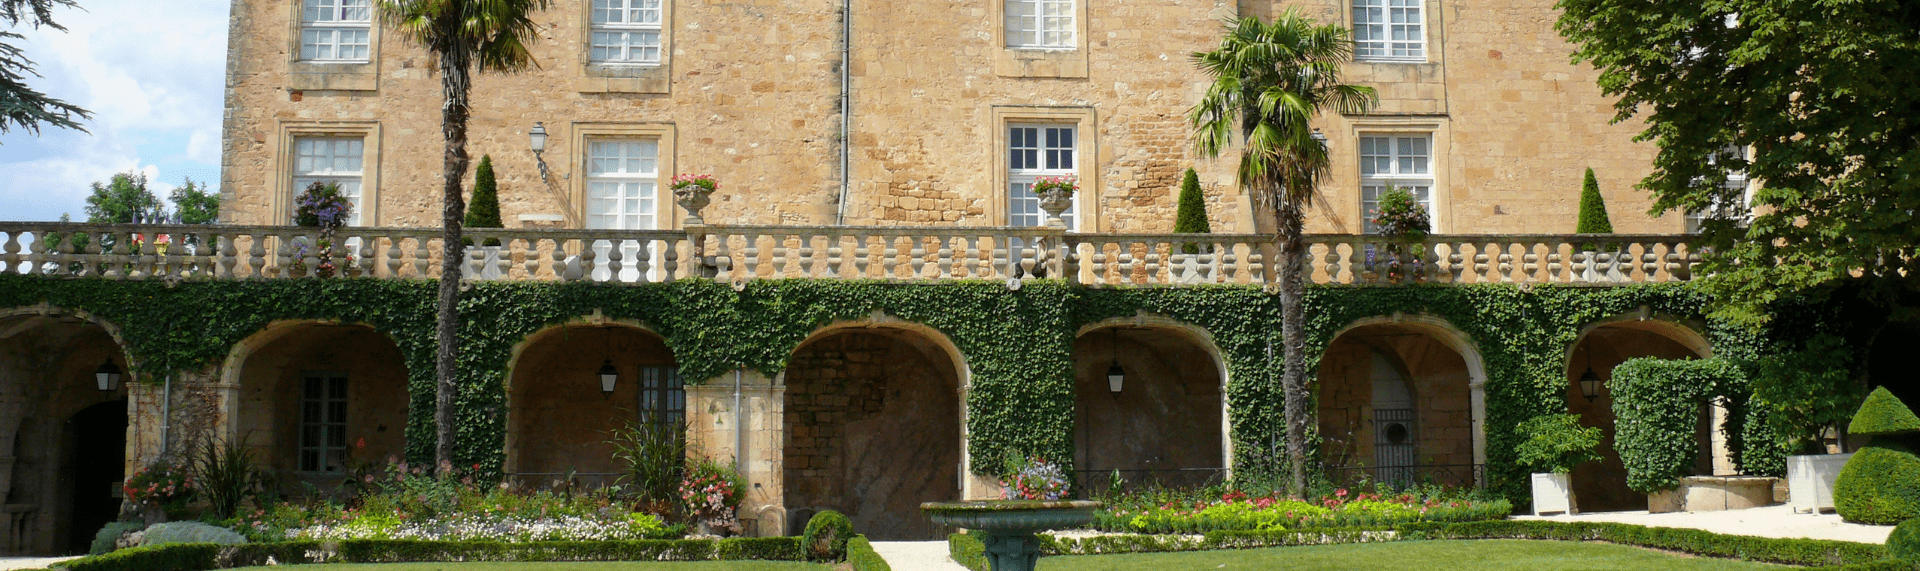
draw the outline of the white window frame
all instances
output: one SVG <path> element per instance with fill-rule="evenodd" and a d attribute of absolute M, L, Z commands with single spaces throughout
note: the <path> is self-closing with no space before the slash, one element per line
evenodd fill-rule
<path fill-rule="evenodd" d="M 588 137 L 584 142 L 584 222 L 587 229 L 630 230 L 653 230 L 662 228 L 661 203 L 663 199 L 661 140 L 654 137 L 616 137 Z M 633 282 L 641 277 L 636 263 L 640 256 L 641 244 L 636 240 L 623 240 L 621 244 L 622 267 L 618 281 Z M 613 244 L 609 241 L 595 241 L 593 246 L 598 262 L 591 277 L 596 280 L 608 280 L 611 271 L 605 264 L 611 255 Z M 648 279 L 659 279 L 663 253 L 656 248 L 649 257 Z M 610 200 L 619 207 L 608 213 L 596 213 L 596 206 Z M 606 197 L 604 185 L 619 185 L 613 198 Z M 626 194 L 626 185 L 640 185 L 632 197 Z M 650 147 L 652 154 L 632 152 Z M 608 170 L 607 165 L 618 165 L 618 170 Z M 608 149 L 618 153 L 602 154 Z"/>
<path fill-rule="evenodd" d="M 1012 49 L 1051 50 L 1072 50 L 1077 48 L 1077 0 L 1004 0 L 1004 27 L 1005 47 Z"/>
<path fill-rule="evenodd" d="M 362 226 L 364 220 L 371 220 L 364 214 L 366 138 L 359 136 L 320 136 L 296 135 L 290 147 L 291 193 L 289 203 L 297 208 L 296 199 L 312 182 L 331 182 L 339 185 L 342 194 L 352 206 L 345 226 Z"/>
<path fill-rule="evenodd" d="M 1379 231 L 1371 221 L 1378 208 L 1378 197 L 1393 187 L 1408 188 L 1427 210 L 1432 228 L 1437 230 L 1440 226 L 1433 196 L 1436 185 L 1433 137 L 1431 133 L 1369 133 L 1360 133 L 1358 140 L 1361 226 L 1365 234 L 1375 234 Z M 1384 141 L 1386 149 L 1379 148 Z"/>
<path fill-rule="evenodd" d="M 663 4 L 672 0 L 591 0 L 589 11 L 590 26 L 588 52 L 588 59 L 591 64 L 653 67 L 663 65 L 665 46 L 665 32 L 662 25 L 666 12 Z M 596 53 L 603 49 L 619 51 L 619 57 L 596 57 Z M 603 35 L 617 35 L 620 41 L 602 43 Z M 637 37 L 652 34 L 652 43 L 636 42 Z M 646 56 L 649 49 L 652 57 Z M 642 52 L 637 57 L 634 52 Z"/>
<path fill-rule="evenodd" d="M 1019 227 L 1039 227 L 1045 225 L 1047 216 L 1038 206 L 1038 197 L 1031 190 L 1033 183 L 1041 177 L 1079 176 L 1078 162 L 1082 151 L 1080 127 L 1078 123 L 1049 122 L 1045 123 L 1022 122 L 1007 124 L 1004 128 L 1007 135 L 1006 146 L 1001 151 L 1007 159 L 1007 225 Z M 1078 229 L 1080 203 L 1088 188 L 1083 179 L 1079 190 L 1074 193 L 1073 205 L 1060 216 L 1070 230 Z M 1066 137 L 1065 146 L 1061 146 L 1059 136 L 1064 133 Z M 1030 146 L 1027 140 L 1028 134 L 1034 137 Z"/>
<path fill-rule="evenodd" d="M 301 0 L 298 61 L 316 63 L 365 63 L 370 61 L 373 51 L 372 9 L 371 0 Z M 341 54 L 342 48 L 357 48 L 359 53 L 344 58 Z M 310 47 L 327 49 L 327 55 L 309 54 Z M 359 42 L 351 42 L 346 39 L 357 37 Z"/>
<path fill-rule="evenodd" d="M 1698 234 L 1704 230 L 1704 221 L 1711 218 L 1722 218 L 1746 221 L 1751 219 L 1751 209 L 1752 189 L 1747 173 L 1743 170 L 1734 170 L 1728 169 L 1721 187 L 1731 191 L 1738 191 L 1739 204 L 1732 204 L 1718 199 L 1715 204 L 1701 210 L 1687 212 L 1685 218 L 1685 232 L 1689 234 Z M 1721 153 L 1707 157 L 1709 165 L 1717 165 L 1720 155 L 1744 160 L 1748 158 L 1747 148 L 1729 145 Z"/>
<path fill-rule="evenodd" d="M 1424 63 L 1428 60 L 1426 44 L 1425 0 L 1351 0 L 1351 20 L 1355 45 L 1354 57 L 1355 61 L 1408 62 Z"/>
<path fill-rule="evenodd" d="M 348 374 L 343 371 L 304 371 L 300 376 L 296 405 L 299 416 L 299 429 L 296 436 L 296 466 L 299 471 L 318 473 L 337 473 L 345 471 L 349 462 L 349 445 L 351 385 Z"/>

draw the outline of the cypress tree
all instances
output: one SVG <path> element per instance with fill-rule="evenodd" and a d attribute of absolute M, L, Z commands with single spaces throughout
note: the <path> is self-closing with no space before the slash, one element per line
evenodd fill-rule
<path fill-rule="evenodd" d="M 1576 233 L 1585 234 L 1609 234 L 1613 231 L 1603 198 L 1600 192 L 1593 170 L 1589 167 L 1586 171 L 1580 203 Z"/>
<path fill-rule="evenodd" d="M 1174 233 L 1210 233 L 1210 227 L 1203 195 L 1196 172 L 1189 167 L 1185 172 L 1178 200 Z M 1199 247 L 1194 244 L 1187 244 L 1184 248 L 1185 252 L 1191 254 L 1199 252 Z"/>
<path fill-rule="evenodd" d="M 477 168 L 474 187 L 464 226 L 468 228 L 503 228 L 500 211 L 494 172 L 488 155 L 484 155 Z M 501 245 L 497 238 L 489 238 L 484 242 L 484 246 L 497 246 Z"/>

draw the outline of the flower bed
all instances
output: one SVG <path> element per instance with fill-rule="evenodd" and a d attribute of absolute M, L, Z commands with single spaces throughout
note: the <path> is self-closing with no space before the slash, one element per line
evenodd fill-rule
<path fill-rule="evenodd" d="M 109 554 L 66 561 L 56 564 L 71 571 L 198 571 L 239 567 L 317 563 L 374 563 L 474 561 L 505 562 L 528 561 L 651 561 L 760 560 L 803 561 L 806 555 L 797 537 L 764 538 L 649 540 L 630 541 L 509 543 L 493 541 L 442 541 L 354 540 L 335 542 L 299 541 L 226 546 L 210 544 L 176 544 L 120 550 Z"/>
<path fill-rule="evenodd" d="M 1446 499 L 1413 493 L 1405 493 L 1384 497 L 1370 493 L 1352 494 L 1343 489 L 1315 503 L 1269 495 L 1257 497 L 1231 490 L 1212 500 L 1167 502 L 1156 505 L 1143 505 L 1139 502 L 1115 502 L 1114 506 L 1097 513 L 1092 527 L 1102 531 L 1145 534 L 1198 533 L 1220 530 L 1278 531 L 1291 529 L 1389 526 L 1419 522 L 1464 522 L 1502 519 L 1513 510 L 1511 504 L 1505 500 Z"/>

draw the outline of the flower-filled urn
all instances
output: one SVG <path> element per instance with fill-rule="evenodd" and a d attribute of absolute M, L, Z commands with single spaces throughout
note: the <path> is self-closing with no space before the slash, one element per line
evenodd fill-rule
<path fill-rule="evenodd" d="M 687 211 L 688 215 L 683 221 L 683 225 L 688 226 L 704 225 L 705 223 L 699 212 L 711 203 L 710 195 L 719 188 L 716 179 L 710 175 L 677 175 L 671 179 L 671 188 L 677 204 Z"/>

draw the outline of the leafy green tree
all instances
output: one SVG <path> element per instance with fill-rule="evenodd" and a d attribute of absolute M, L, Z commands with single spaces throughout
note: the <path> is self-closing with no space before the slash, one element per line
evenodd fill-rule
<path fill-rule="evenodd" d="M 466 213 L 465 228 L 504 228 L 500 215 L 495 176 L 489 156 L 484 154 L 476 170 L 476 178 L 470 206 Z M 487 238 L 483 246 L 500 246 L 500 241 L 496 238 Z"/>
<path fill-rule="evenodd" d="M 1730 171 L 1762 181 L 1751 194 L 1751 222 L 1725 215 L 1705 220 L 1699 246 L 1704 246 L 1706 267 L 1695 272 L 1719 302 L 1714 315 L 1750 324 L 1767 321 L 1766 304 L 1817 284 L 1860 276 L 1883 296 L 1915 288 L 1920 276 L 1920 227 L 1914 216 L 1920 205 L 1920 127 L 1920 66 L 1920 4 L 1890 0 L 1831 2 L 1820 0 L 1773 0 L 1750 2 L 1646 2 L 1638 0 L 1559 0 L 1558 30 L 1577 47 L 1575 60 L 1589 62 L 1600 71 L 1599 86 L 1616 100 L 1616 122 L 1639 118 L 1647 126 L 1638 139 L 1658 144 L 1653 171 L 1638 184 L 1655 196 L 1654 212 L 1713 212 L 1725 205 L 1741 205 L 1746 188 L 1725 186 Z"/>
<path fill-rule="evenodd" d="M 18 127 L 30 133 L 39 134 L 43 125 L 85 131 L 78 121 L 91 118 L 90 112 L 77 106 L 55 99 L 28 87 L 25 82 L 27 76 L 41 77 L 34 69 L 34 62 L 25 57 L 24 50 L 6 41 L 25 39 L 20 34 L 0 30 L 0 133 L 6 133 L 13 127 Z M 59 6 L 74 7 L 73 0 L 0 0 L 0 21 L 10 28 L 24 23 L 35 28 L 44 27 L 66 31 L 51 18 L 52 9 Z"/>
<path fill-rule="evenodd" d="M 1203 194 L 1195 169 L 1189 168 L 1185 170 L 1178 199 L 1174 233 L 1210 233 L 1211 231 Z M 1187 244 L 1184 251 L 1189 254 L 1197 253 L 1199 249 L 1197 245 Z"/>
<path fill-rule="evenodd" d="M 1330 169 L 1327 145 L 1314 137 L 1310 121 L 1322 112 L 1357 113 L 1370 109 L 1378 99 L 1372 88 L 1342 84 L 1339 78 L 1342 64 L 1350 60 L 1353 46 L 1349 31 L 1340 25 L 1320 25 L 1294 8 L 1286 10 L 1268 24 L 1253 16 L 1228 22 L 1217 50 L 1191 54 L 1196 65 L 1212 82 L 1189 116 L 1196 150 L 1201 156 L 1216 157 L 1240 139 L 1238 178 L 1257 204 L 1275 217 L 1284 351 L 1284 416 L 1287 458 L 1291 469 L 1289 491 L 1298 495 L 1306 490 L 1306 437 L 1309 421 L 1305 405 L 1304 261 L 1306 254 L 1302 228 L 1305 209 L 1311 206 L 1315 182 Z"/>
<path fill-rule="evenodd" d="M 197 183 L 188 177 L 182 186 L 176 188 L 169 194 L 169 201 L 173 203 L 178 221 L 183 224 L 212 224 L 217 222 L 219 218 L 220 200 L 218 195 L 207 191 L 205 183 Z"/>
<path fill-rule="evenodd" d="M 91 193 L 86 199 L 87 223 L 118 224 L 134 222 L 136 217 L 149 217 L 164 213 L 164 207 L 161 201 L 148 187 L 148 180 L 145 175 L 135 172 L 114 174 L 106 183 L 96 182 L 91 184 Z"/>
<path fill-rule="evenodd" d="M 466 150 L 472 72 L 516 72 L 536 65 L 526 44 L 539 35 L 540 26 L 531 19 L 531 12 L 548 8 L 549 0 L 377 0 L 380 17 L 403 38 L 422 47 L 435 56 L 442 84 L 443 180 L 443 261 L 465 259 L 461 233 L 465 210 L 462 183 L 470 160 Z M 461 270 L 459 263 L 443 263 L 439 286 L 437 343 L 436 438 L 435 456 L 438 466 L 452 466 L 455 441 L 454 399 L 456 394 L 458 304 Z"/>
<path fill-rule="evenodd" d="M 1607 209 L 1593 170 L 1589 167 L 1586 171 L 1580 200 L 1576 233 L 1585 234 L 1610 234 L 1614 232 Z"/>

